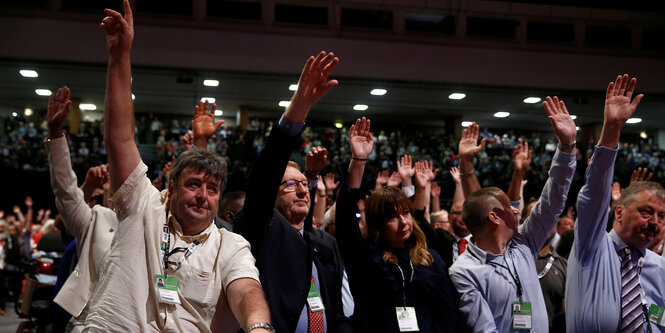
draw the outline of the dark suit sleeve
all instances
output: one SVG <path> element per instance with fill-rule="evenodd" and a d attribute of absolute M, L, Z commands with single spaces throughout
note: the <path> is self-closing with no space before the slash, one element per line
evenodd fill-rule
<path fill-rule="evenodd" d="M 274 124 L 264 148 L 253 165 L 249 175 L 245 203 L 241 212 L 234 221 L 234 230 L 248 240 L 251 245 L 253 256 L 258 257 L 264 239 L 268 225 L 274 213 L 274 207 L 280 184 L 298 137 L 288 137 L 278 126 Z"/>
<path fill-rule="evenodd" d="M 446 231 L 441 229 L 434 229 L 430 223 L 425 218 L 424 213 L 424 209 L 422 210 L 417 209 L 414 213 L 414 218 L 425 235 L 428 248 L 434 249 L 441 256 L 447 267 L 452 266 L 453 256 L 453 244 L 455 241 L 454 237 Z"/>

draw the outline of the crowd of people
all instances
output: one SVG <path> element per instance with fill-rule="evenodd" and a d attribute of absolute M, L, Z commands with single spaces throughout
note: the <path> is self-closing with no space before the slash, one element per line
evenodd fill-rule
<path fill-rule="evenodd" d="M 576 125 L 563 100 L 548 97 L 543 105 L 555 137 L 496 135 L 472 123 L 457 141 L 449 136 L 426 136 L 374 129 L 370 119 L 360 118 L 344 129 L 305 127 L 307 115 L 318 100 L 339 83 L 329 77 L 340 60 L 331 53 L 322 52 L 307 59 L 290 105 L 275 122 L 252 121 L 247 130 L 227 129 L 214 116 L 216 105 L 202 102 L 195 106 L 191 127 L 175 120 L 168 130 L 157 119 L 133 121 L 130 54 L 134 35 L 133 16 L 128 0 L 124 0 L 124 15 L 107 8 L 101 26 L 105 31 L 109 55 L 104 120 L 81 129 L 77 135 L 67 134 L 63 127 L 71 102 L 69 88 L 63 87 L 50 97 L 46 117 L 39 127 L 11 124 L 5 149 L 44 145 L 31 156 L 5 154 L 3 163 L 22 168 L 48 168 L 58 215 L 40 208 L 35 216 L 31 197 L 0 217 L 0 267 L 5 290 L 13 288 L 7 274 L 37 255 L 44 238 L 60 238 L 64 252 L 54 301 L 53 331 L 88 331 L 316 332 L 510 332 L 522 330 L 562 332 L 665 332 L 665 259 L 662 255 L 665 217 L 665 189 L 652 179 L 661 179 L 665 170 L 659 149 L 619 141 L 622 128 L 636 110 L 643 95 L 634 95 L 637 80 L 622 74 L 607 86 L 602 134 L 584 153 L 578 150 Z M 157 159 L 151 167 L 145 164 L 136 143 L 155 141 Z M 85 168 L 83 185 L 77 187 L 77 168 Z"/>

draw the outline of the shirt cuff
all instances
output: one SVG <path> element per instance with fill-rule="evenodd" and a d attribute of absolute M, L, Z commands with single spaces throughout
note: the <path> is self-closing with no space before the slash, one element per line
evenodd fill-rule
<path fill-rule="evenodd" d="M 282 115 L 277 125 L 284 133 L 291 137 L 294 137 L 298 135 L 302 130 L 305 124 L 304 122 L 301 123 L 297 122 L 293 122 L 283 115 Z"/>
<path fill-rule="evenodd" d="M 411 197 L 415 195 L 415 187 L 414 185 L 410 185 L 412 186 L 402 187 L 402 189 L 403 191 L 407 197 Z"/>

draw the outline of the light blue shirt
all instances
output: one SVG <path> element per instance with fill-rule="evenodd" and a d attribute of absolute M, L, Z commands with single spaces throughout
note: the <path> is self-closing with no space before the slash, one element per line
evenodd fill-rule
<path fill-rule="evenodd" d="M 460 312 L 467 327 L 467 331 L 478 332 L 520 332 L 512 329 L 512 302 L 519 301 L 517 284 L 511 275 L 517 271 L 522 289 L 523 302 L 532 302 L 532 332 L 549 332 L 548 319 L 545 304 L 536 270 L 536 259 L 540 249 L 564 209 L 569 188 L 576 167 L 576 155 L 557 151 L 554 157 L 549 176 L 538 202 L 533 208 L 531 214 L 519 228 L 517 234 L 508 242 L 505 255 L 495 255 L 484 251 L 472 244 L 468 244 L 468 248 L 450 268 L 451 279 L 460 295 Z"/>
<path fill-rule="evenodd" d="M 617 251 L 627 246 L 614 230 L 607 234 L 608 210 L 611 197 L 611 184 L 613 179 L 614 163 L 617 151 L 601 146 L 597 146 L 585 175 L 586 183 L 578 195 L 578 220 L 575 225 L 575 238 L 568 262 L 566 290 L 566 319 L 568 332 L 619 332 L 621 316 L 621 258 Z M 641 249 L 630 257 L 636 262 L 640 256 L 644 255 L 644 264 L 640 277 L 640 282 L 645 294 L 648 306 L 654 303 L 665 307 L 665 259 L 649 250 Z M 665 327 L 652 324 L 652 332 L 665 332 Z"/>

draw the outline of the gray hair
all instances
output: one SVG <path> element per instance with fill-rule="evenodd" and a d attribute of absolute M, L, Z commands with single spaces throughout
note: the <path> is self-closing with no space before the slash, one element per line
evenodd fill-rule
<path fill-rule="evenodd" d="M 203 149 L 194 148 L 179 155 L 174 164 L 169 174 L 168 181 L 177 184 L 181 173 L 185 168 L 193 168 L 196 172 L 205 171 L 206 175 L 211 175 L 220 181 L 220 185 L 219 192 L 222 193 L 227 183 L 227 163 L 225 158 L 218 156 L 216 153 Z"/>
<path fill-rule="evenodd" d="M 650 181 L 639 181 L 631 183 L 628 187 L 623 190 L 620 198 L 617 204 L 625 206 L 631 203 L 634 199 L 636 194 L 642 191 L 649 191 L 656 196 L 661 200 L 665 202 L 665 190 L 659 183 Z"/>

